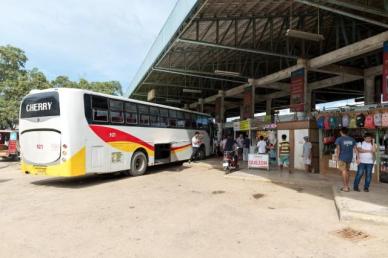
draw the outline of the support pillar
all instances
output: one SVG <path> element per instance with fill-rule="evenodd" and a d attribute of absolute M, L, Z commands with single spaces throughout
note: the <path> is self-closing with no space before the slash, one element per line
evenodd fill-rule
<path fill-rule="evenodd" d="M 215 116 L 217 125 L 218 125 L 217 137 L 218 141 L 221 141 L 222 140 L 223 130 L 223 126 L 225 122 L 225 100 L 224 102 L 225 92 L 221 90 L 218 92 L 218 96 L 216 100 Z"/>
<path fill-rule="evenodd" d="M 267 99 L 266 102 L 266 115 L 268 116 L 272 114 L 272 99 Z"/>
<path fill-rule="evenodd" d="M 375 79 L 372 75 L 372 77 L 365 77 L 364 80 L 364 99 L 365 105 L 375 104 Z"/>
<path fill-rule="evenodd" d="M 204 99 L 203 98 L 199 98 L 198 103 L 200 104 L 198 106 L 199 110 L 198 111 L 203 113 L 204 111 Z"/>
<path fill-rule="evenodd" d="M 305 66 L 304 81 L 304 110 L 307 117 L 309 117 L 311 116 L 312 108 L 312 92 L 309 86 L 308 81 L 308 71 L 306 67 Z"/>

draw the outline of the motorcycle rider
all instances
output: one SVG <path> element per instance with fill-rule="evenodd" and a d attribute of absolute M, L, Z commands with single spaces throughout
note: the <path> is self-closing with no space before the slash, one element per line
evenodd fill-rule
<path fill-rule="evenodd" d="M 233 138 L 233 136 L 229 134 L 227 137 L 227 139 L 224 148 L 224 153 L 227 152 L 233 152 L 232 155 L 232 162 L 237 165 L 236 166 L 237 168 L 238 160 L 238 156 L 235 151 L 238 147 L 237 143 Z"/>

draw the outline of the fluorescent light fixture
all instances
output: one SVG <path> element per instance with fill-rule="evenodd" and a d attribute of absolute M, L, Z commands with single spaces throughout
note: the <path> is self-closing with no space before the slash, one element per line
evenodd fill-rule
<path fill-rule="evenodd" d="M 199 94 L 202 93 L 202 90 L 194 89 L 184 88 L 183 91 L 185 93 L 195 93 Z"/>
<path fill-rule="evenodd" d="M 175 99 L 166 99 L 166 102 L 171 103 L 181 103 L 181 100 Z"/>
<path fill-rule="evenodd" d="M 292 29 L 288 29 L 285 36 L 290 37 L 302 39 L 313 41 L 317 41 L 317 42 L 325 40 L 324 36 L 320 34 L 313 33 L 297 30 Z"/>
<path fill-rule="evenodd" d="M 240 77 L 241 75 L 241 73 L 237 72 L 230 71 L 216 70 L 213 72 L 218 75 L 221 75 L 235 77 Z"/>

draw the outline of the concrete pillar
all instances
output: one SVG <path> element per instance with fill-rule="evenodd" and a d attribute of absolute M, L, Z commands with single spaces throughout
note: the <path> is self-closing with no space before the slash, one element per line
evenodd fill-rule
<path fill-rule="evenodd" d="M 312 92 L 309 87 L 308 82 L 308 71 L 305 67 L 305 71 L 304 76 L 305 76 L 304 81 L 304 106 L 305 116 L 306 114 L 309 118 L 310 117 L 312 109 Z"/>
<path fill-rule="evenodd" d="M 268 99 L 267 101 L 266 99 L 266 115 L 271 115 L 272 111 L 271 113 L 272 109 L 272 99 Z"/>
<path fill-rule="evenodd" d="M 242 101 L 240 104 L 240 120 L 243 120 L 244 114 L 244 104 Z"/>
<path fill-rule="evenodd" d="M 199 98 L 198 102 L 199 104 L 199 110 L 197 111 L 201 112 L 204 112 L 204 99 L 203 98 Z"/>
<path fill-rule="evenodd" d="M 218 116 L 219 116 L 218 130 L 217 137 L 218 141 L 220 141 L 222 140 L 223 130 L 223 126 L 226 120 L 225 117 L 225 100 L 224 102 L 225 92 L 222 90 L 221 89 L 218 93 L 218 97 L 220 100 L 220 108 Z M 217 117 L 217 114 L 216 115 Z"/>
<path fill-rule="evenodd" d="M 375 102 L 375 79 L 372 75 L 372 77 L 365 77 L 364 80 L 364 99 L 365 105 L 374 104 Z"/>

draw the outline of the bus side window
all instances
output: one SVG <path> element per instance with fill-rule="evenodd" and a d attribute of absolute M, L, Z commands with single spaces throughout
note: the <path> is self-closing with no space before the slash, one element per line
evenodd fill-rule
<path fill-rule="evenodd" d="M 197 121 L 198 115 L 194 114 L 192 114 L 192 117 L 191 122 L 192 126 L 190 126 L 194 129 L 195 129 L 199 128 L 197 126 Z"/>
<path fill-rule="evenodd" d="M 159 117 L 159 108 L 157 107 L 151 106 L 150 109 L 150 125 L 154 127 L 158 127 L 160 126 Z"/>
<path fill-rule="evenodd" d="M 148 126 L 150 121 L 149 108 L 149 106 L 144 105 L 140 105 L 138 106 L 139 116 L 139 121 L 140 125 L 146 125 Z"/>
<path fill-rule="evenodd" d="M 191 113 L 186 112 L 184 113 L 185 123 L 185 127 L 188 129 L 192 128 L 192 125 L 191 118 L 192 120 Z"/>
<path fill-rule="evenodd" d="M 181 111 L 177 111 L 177 127 L 180 128 L 185 128 L 186 125 L 184 117 L 184 113 Z"/>
<path fill-rule="evenodd" d="M 138 122 L 137 106 L 135 103 L 131 103 L 127 102 L 128 103 L 125 103 L 126 120 L 126 124 L 131 125 L 136 125 Z"/>
<path fill-rule="evenodd" d="M 92 104 L 93 120 L 97 122 L 108 122 L 108 99 L 104 97 L 97 96 L 93 96 L 92 99 Z"/>
<path fill-rule="evenodd" d="M 123 102 L 121 101 L 114 100 L 110 100 L 109 102 L 110 112 L 110 118 L 112 123 L 114 123 L 123 124 L 124 122 Z"/>
<path fill-rule="evenodd" d="M 169 126 L 168 125 L 168 115 L 169 117 L 168 110 L 166 109 L 160 109 L 160 126 L 165 127 Z"/>
<path fill-rule="evenodd" d="M 169 121 L 168 123 L 169 127 L 175 128 L 176 126 L 177 128 L 177 111 L 175 110 L 169 110 Z"/>

